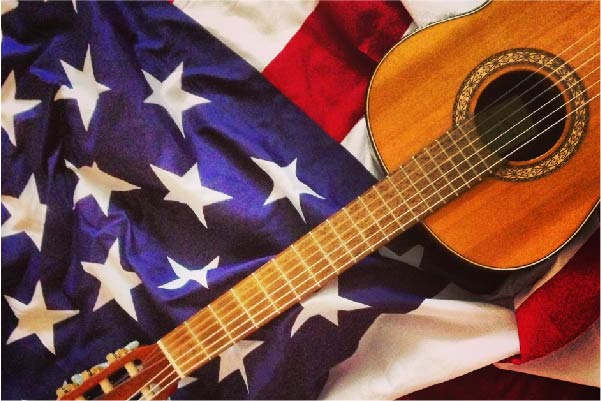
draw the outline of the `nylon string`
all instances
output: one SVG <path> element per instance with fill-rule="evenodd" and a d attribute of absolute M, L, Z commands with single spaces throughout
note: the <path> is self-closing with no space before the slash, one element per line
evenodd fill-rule
<path fill-rule="evenodd" d="M 191 351 L 194 351 L 194 348 L 197 348 L 197 345 L 192 345 L 193 348 L 188 349 L 186 352 L 178 356 L 179 357 L 175 361 L 178 367 L 181 371 L 186 372 L 187 368 L 183 368 L 186 364 L 195 360 L 197 355 L 194 355 L 181 363 L 181 366 L 178 362 Z M 518 147 L 518 148 L 513 150 L 509 155 L 505 156 L 505 158 L 506 158 L 521 148 L 552 127 L 553 126 L 549 126 L 543 131 L 537 134 L 537 135 Z M 595 98 L 599 96 L 598 93 L 596 96 L 592 98 L 582 105 L 557 121 L 552 125 L 554 125 L 566 118 L 580 108 L 587 104 Z M 176 373 L 176 378 L 165 386 L 159 388 L 156 392 L 159 393 L 174 383 L 175 383 L 175 381 L 179 380 L 179 375 L 174 371 L 171 373 Z M 548 117 L 551 113 L 540 120 L 527 130 L 523 132 L 519 135 L 506 143 L 503 147 L 507 146 L 509 143 L 516 139 L 520 136 L 539 123 Z M 210 348 L 213 345 L 217 344 L 225 338 L 221 337 L 206 347 L 206 348 Z M 151 382 L 158 377 L 167 370 L 170 366 L 166 367 L 168 368 L 165 368 L 160 372 L 152 379 L 148 382 Z M 322 257 L 321 259 L 317 261 L 318 262 L 308 267 L 309 268 L 313 267 L 317 265 L 321 265 L 324 261 Z M 277 293 L 280 289 L 285 289 L 288 287 L 286 286 L 281 286 L 277 288 L 272 292 L 272 295 Z M 294 279 L 299 277 L 306 273 L 306 267 L 301 274 L 297 275 L 290 279 L 290 281 L 293 281 Z M 155 387 L 159 386 L 164 383 L 165 380 L 169 378 L 169 374 L 158 383 Z M 221 310 L 226 306 L 234 305 L 236 303 L 229 302 L 224 305 L 220 305 L 220 310 Z M 290 291 L 286 289 L 286 292 L 283 297 L 278 298 L 277 301 L 278 301 L 284 298 L 289 295 L 290 295 Z M 593 43 L 588 45 L 585 49 L 580 51 L 578 54 L 571 58 L 573 59 L 583 52 L 585 50 L 589 48 L 594 42 Z M 394 218 L 394 221 L 398 223 L 398 219 L 399 219 L 409 213 L 407 212 L 402 215 Z M 574 46 L 577 43 L 581 40 L 588 35 L 588 34 L 587 34 L 580 39 L 569 47 L 569 48 L 565 49 L 564 52 L 568 49 Z M 245 315 L 241 314 L 236 318 L 232 320 L 230 320 L 230 324 L 237 321 L 239 317 L 243 317 Z M 441 178 L 446 176 L 446 174 L 443 174 L 443 175 L 439 177 L 430 184 L 430 186 Z M 396 199 L 396 196 L 402 197 L 402 195 L 406 192 L 404 191 L 398 193 L 398 195 L 394 194 Z M 261 297 L 261 301 L 255 305 L 258 305 L 262 303 L 267 300 L 263 297 Z M 510 90 L 514 89 L 520 85 L 523 82 L 529 78 L 525 78 L 523 81 L 514 86 L 515 87 Z M 456 152 L 454 155 L 449 157 L 445 162 L 449 160 L 454 156 L 458 155 L 461 152 Z M 502 97 L 506 96 L 508 92 L 504 93 L 500 98 L 496 99 L 497 103 Z M 501 136 L 503 135 L 502 133 L 500 136 L 495 138 L 488 143 L 487 145 L 493 142 Z M 319 250 L 318 251 L 313 253 L 308 257 L 316 255 L 320 253 Z M 210 339 L 213 335 L 218 333 L 219 332 L 215 332 L 210 336 L 205 338 L 206 341 L 206 339 Z M 442 200 L 437 203 L 437 205 L 442 202 L 446 202 L 447 199 L 440 199 Z M 240 325 L 239 325 L 235 327 L 234 328 L 230 333 L 242 326 Z M 503 157 L 502 159 L 495 163 L 495 165 L 499 163 L 504 162 Z M 455 181 L 459 178 L 464 178 L 459 176 L 450 181 L 453 182 Z M 435 192 L 426 199 L 429 199 L 436 194 L 439 192 Z M 545 106 L 543 105 L 533 112 L 530 114 L 533 114 L 541 108 Z M 538 83 L 528 89 L 525 93 L 532 89 L 533 87 L 538 85 Z M 376 232 L 367 239 L 371 238 L 377 234 L 379 234 L 380 233 Z M 206 362 L 207 358 L 205 358 L 199 363 L 203 363 Z M 189 344 L 188 343 L 184 343 L 182 347 L 189 346 Z M 272 271 L 268 271 L 268 273 L 276 273 L 275 269 Z M 597 81 L 591 85 L 591 87 L 598 83 L 600 81 Z M 300 284 L 303 284 L 311 280 L 305 280 Z M 259 311 L 262 312 L 267 310 L 267 308 L 264 308 Z M 459 163 L 460 166 L 463 162 L 467 161 L 467 157 L 466 159 Z M 371 246 L 367 249 L 370 253 L 371 251 L 372 246 Z M 293 263 L 293 266 L 286 266 L 289 267 L 297 267 L 297 265 Z M 461 188 L 468 184 L 469 183 L 464 183 L 466 184 L 461 185 L 460 189 Z M 253 327 L 249 330 L 247 330 L 247 332 L 256 329 Z M 232 341 L 228 341 L 225 345 L 229 345 Z M 428 177 L 421 176 L 419 181 L 418 182 L 423 178 L 427 178 Z M 284 309 L 288 307 L 287 303 L 285 304 L 287 305 L 281 308 Z M 230 315 L 228 314 L 224 315 L 222 315 L 222 317 L 226 317 Z M 485 170 L 484 172 L 479 174 L 479 176 L 487 172 Z M 377 202 L 378 206 L 382 206 L 380 202 Z M 296 303 L 296 298 L 291 300 L 295 303 Z M 195 320 L 194 319 L 194 315 L 190 320 L 191 321 Z M 493 116 L 489 116 L 491 117 L 486 120 L 491 120 Z M 211 327 L 206 327 L 206 329 L 209 329 L 214 326 L 209 326 Z M 590 59 L 581 65 L 581 66 L 587 63 Z M 481 164 L 484 160 L 481 161 L 476 164 Z M 367 227 L 373 227 L 373 224 L 371 224 Z M 324 269 L 319 271 L 317 274 L 321 273 Z M 267 319 L 263 319 L 266 320 L 271 319 L 271 315 Z M 200 334 L 201 337 L 204 332 L 203 330 Z M 533 98 L 529 103 L 536 99 L 537 98 Z M 491 105 L 487 106 L 487 108 L 492 107 L 492 103 Z M 444 188 L 450 185 L 450 183 L 443 187 Z M 372 218 L 373 221 L 377 224 L 376 220 Z M 259 322 L 259 325 L 262 324 L 263 320 Z M 347 230 L 346 230 L 342 233 L 346 233 L 349 231 Z M 356 234 L 355 236 L 350 239 L 357 238 Z M 592 73 L 592 72 L 585 76 L 585 78 Z M 310 291 L 312 291 L 316 288 L 311 288 Z M 223 327 L 224 330 L 227 330 L 227 327 Z M 530 76 L 534 75 L 535 73 L 534 71 Z M 572 72 L 568 75 L 570 75 L 574 74 L 574 72 Z M 475 131 L 475 129 L 473 129 L 469 132 L 471 132 Z M 413 197 L 409 199 L 415 199 L 415 196 L 413 196 Z M 600 68 L 596 68 L 593 72 L 599 69 Z M 385 226 L 388 227 L 391 223 L 390 223 Z M 338 258 L 336 261 L 340 260 L 342 258 Z M 331 276 L 333 276 L 337 275 L 337 273 L 336 273 Z M 150 357 L 149 361 L 154 358 Z M 593 31 L 589 31 L 589 34 L 592 32 L 595 32 Z M 407 225 L 411 224 L 411 220 Z M 567 64 L 567 62 L 563 64 L 562 65 L 562 66 L 566 64 Z M 506 131 L 505 132 L 509 131 L 512 127 Z M 364 219 L 359 220 L 364 222 Z M 329 245 L 333 242 L 328 242 Z M 328 279 L 330 276 L 331 275 L 327 275 Z M 324 281 L 327 280 L 327 278 L 322 280 Z M 515 124 L 516 125 L 520 124 L 519 123 L 519 122 Z M 386 207 L 390 207 L 389 206 L 385 204 Z M 394 210 L 398 209 L 396 206 Z M 301 238 L 305 240 L 306 237 Z M 338 250 L 341 248 L 338 248 L 334 250 Z M 327 264 L 326 268 L 330 266 Z M 554 73 L 558 68 L 553 71 Z M 562 79 L 562 80 L 566 78 L 567 76 L 563 78 Z M 246 333 L 239 335 L 241 336 L 245 334 Z M 143 388 L 140 388 L 140 389 L 139 393 L 142 389 Z M 548 91 L 551 88 L 547 88 Z M 559 108 L 555 110 L 554 111 L 559 110 Z M 470 144 L 474 142 L 476 141 L 472 141 Z M 492 169 L 492 165 L 491 167 L 488 169 Z M 425 201 L 423 203 L 427 205 Z M 436 163 L 434 159 L 433 161 L 435 163 Z M 538 82 L 542 82 L 542 80 Z M 542 95 L 542 93 L 538 95 Z M 544 104 L 546 105 L 548 102 Z M 526 118 L 528 117 L 524 117 L 524 119 Z M 471 182 L 473 182 L 473 178 Z M 557 58 L 558 56 L 554 57 Z M 556 97 L 559 96 L 558 94 Z M 560 107 L 563 107 L 563 103 L 562 106 Z M 500 124 L 499 122 L 497 125 Z M 562 92 L 561 91 L 560 96 Z M 355 250 L 354 248 L 353 251 Z M 307 294 L 302 294 L 305 295 Z M 266 305 L 269 306 L 271 305 Z"/>
<path fill-rule="evenodd" d="M 530 115 L 525 117 L 513 126 L 506 131 L 505 132 L 509 131 L 512 128 L 516 126 L 522 121 L 531 115 L 535 113 L 551 101 L 554 99 L 551 99 L 550 101 L 546 103 L 541 106 L 537 110 L 533 111 Z M 306 257 L 306 259 L 307 259 L 320 253 L 321 251 L 318 249 L 317 251 L 313 253 Z M 222 308 L 229 305 L 237 305 L 237 303 L 233 302 L 234 303 L 230 302 L 219 306 L 222 307 Z M 319 264 L 324 261 L 322 257 L 316 264 L 315 264 L 307 266 L 309 268 L 313 267 L 317 264 Z M 275 289 L 274 292 L 275 293 L 280 289 L 289 287 L 286 285 L 287 286 L 282 286 Z M 370 218 L 372 219 L 366 217 L 366 219 L 357 220 L 359 221 L 357 222 L 362 222 L 366 220 L 373 220 L 373 218 Z M 438 180 L 446 176 L 446 174 L 443 175 L 432 182 L 432 184 L 433 184 Z M 403 217 L 411 211 L 409 211 L 395 219 L 398 220 Z M 298 275 L 288 279 L 290 280 L 288 281 L 294 281 L 294 277 L 295 279 L 301 275 Z M 270 273 L 274 273 L 278 277 L 282 277 L 278 275 L 277 274 L 277 270 L 272 270 L 274 271 L 270 271 Z M 454 156 L 458 154 L 460 152 L 456 152 L 453 156 L 450 156 L 445 162 L 449 160 Z M 535 124 L 535 125 L 539 123 L 548 117 L 550 116 L 548 115 Z M 293 265 L 292 266 L 288 265 L 285 266 L 287 267 L 294 267 L 299 265 L 293 263 Z M 500 137 L 498 137 L 489 142 L 489 144 L 497 140 Z M 229 317 L 229 313 L 224 315 L 219 315 L 222 317 Z M 350 238 L 350 239 L 354 239 L 358 237 L 356 234 L 355 236 Z M 304 273 L 308 270 L 305 268 L 301 271 Z M 452 182 L 462 177 L 456 177 Z M 569 86 L 566 90 L 570 89 L 573 86 Z M 340 250 L 340 248 L 337 248 L 332 251 Z M 379 207 L 382 203 L 376 203 Z M 349 231 L 347 230 L 348 231 L 343 231 L 342 234 L 346 233 Z M 190 321 L 194 320 L 194 315 L 190 320 Z M 199 332 L 200 336 L 202 336 L 203 332 Z M 414 197 L 410 198 L 408 199 L 410 200 L 416 198 Z M 241 314 L 240 317 L 244 317 L 244 314 Z M 380 208 L 378 208 L 374 210 L 379 210 L 382 208 L 378 207 Z M 339 258 L 334 261 L 337 261 L 341 259 L 342 258 Z M 334 242 L 329 242 L 326 244 L 330 244 Z M 367 227 L 372 227 L 373 225 L 373 224 L 369 226 Z M 267 309 L 263 309 L 260 311 L 264 311 Z M 232 320 L 229 322 L 233 322 L 236 320 Z M 242 295 L 246 294 L 243 291 Z M 560 94 L 556 96 L 556 97 L 562 94 L 560 92 Z M 474 142 L 476 141 L 472 141 L 470 144 Z M 463 163 L 463 161 L 459 164 L 459 165 Z M 206 339 L 211 338 L 210 336 Z M 590 75 L 590 73 L 586 75 Z M 397 196 L 399 195 L 395 195 L 395 197 Z M 384 205 L 385 207 L 388 205 Z M 303 280 L 303 282 L 301 284 L 305 282 Z M 370 236 L 368 239 L 371 238 Z M 215 332 L 213 335 L 216 334 Z M 423 203 L 426 204 L 426 202 Z M 303 240 L 305 239 L 304 237 Z M 208 326 L 207 329 L 209 328 Z"/>

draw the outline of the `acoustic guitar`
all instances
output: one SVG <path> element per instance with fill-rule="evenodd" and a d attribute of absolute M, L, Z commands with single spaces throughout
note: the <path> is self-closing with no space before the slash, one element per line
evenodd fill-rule
<path fill-rule="evenodd" d="M 176 390 L 178 381 L 244 338 L 411 226 L 422 223 L 444 246 L 469 262 L 486 269 L 520 269 L 552 256 L 575 234 L 599 203 L 599 2 L 493 1 L 466 15 L 438 23 L 409 36 L 388 52 L 376 69 L 367 93 L 366 112 L 369 130 L 378 155 L 389 175 L 151 346 L 136 347 L 134 343 L 107 356 L 108 362 L 74 376 L 74 381 L 56 390 L 59 399 L 164 399 Z"/>

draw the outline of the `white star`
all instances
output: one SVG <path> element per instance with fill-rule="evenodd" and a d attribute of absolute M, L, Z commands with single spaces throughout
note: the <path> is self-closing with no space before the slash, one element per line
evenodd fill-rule
<path fill-rule="evenodd" d="M 39 100 L 32 100 L 16 99 L 16 85 L 15 72 L 11 72 L 1 88 L 1 103 L 2 107 L 1 116 L 1 124 L 5 129 L 12 144 L 16 147 L 15 126 L 15 117 L 19 114 L 32 109 L 42 102 Z"/>
<path fill-rule="evenodd" d="M 184 387 L 198 380 L 196 377 L 185 376 L 180 380 L 178 382 L 177 388 L 179 389 Z"/>
<path fill-rule="evenodd" d="M 216 257 L 206 266 L 198 270 L 190 270 L 176 262 L 170 258 L 167 258 L 174 272 L 178 278 L 160 286 L 159 288 L 172 290 L 181 288 L 190 281 L 194 281 L 208 289 L 207 276 L 208 271 L 212 270 L 218 267 L 219 257 Z"/>
<path fill-rule="evenodd" d="M 93 310 L 95 311 L 110 301 L 114 299 L 133 319 L 137 320 L 137 316 L 132 297 L 131 290 L 141 284 L 141 281 L 136 273 L 124 270 L 121 264 L 118 238 L 110 248 L 106 259 L 104 263 L 81 262 L 84 270 L 99 280 L 101 285 L 99 291 Z"/>
<path fill-rule="evenodd" d="M 301 302 L 303 308 L 297 317 L 291 329 L 291 337 L 295 334 L 302 325 L 313 316 L 321 315 L 334 324 L 338 326 L 338 311 L 348 311 L 367 308 L 370 306 L 338 296 L 338 277 L 331 281 L 331 282 L 305 301 Z"/>
<path fill-rule="evenodd" d="M 419 268 L 423 257 L 424 247 L 421 245 L 416 245 L 401 255 L 400 256 L 393 251 L 389 248 L 385 246 L 381 247 L 378 251 L 380 255 L 389 259 L 400 261 L 414 267 Z"/>
<path fill-rule="evenodd" d="M 297 178 L 296 171 L 296 167 L 297 159 L 294 159 L 288 166 L 282 167 L 273 162 L 250 157 L 264 172 L 268 174 L 273 182 L 273 188 L 271 193 L 264 203 L 266 205 L 280 199 L 286 198 L 289 200 L 305 222 L 306 221 L 301 208 L 300 197 L 301 194 L 308 194 L 321 199 L 325 198 L 315 192 L 308 186 Z"/>
<path fill-rule="evenodd" d="M 264 341 L 242 340 L 229 348 L 219 355 L 220 360 L 219 377 L 218 381 L 221 382 L 226 377 L 235 371 L 239 370 L 248 391 L 248 380 L 243 360 L 248 354 L 261 345 Z"/>
<path fill-rule="evenodd" d="M 32 174 L 21 194 L 16 198 L 6 195 L 1 195 L 1 201 L 7 209 L 11 216 L 5 222 L 2 226 L 1 236 L 5 237 L 23 232 L 30 237 L 38 249 L 41 250 L 43 236 L 46 216 L 47 206 L 40 202 L 34 175 Z"/>
<path fill-rule="evenodd" d="M 204 207 L 219 202 L 232 199 L 229 195 L 202 186 L 198 167 L 195 163 L 182 177 L 153 165 L 150 166 L 154 172 L 162 183 L 170 192 L 163 199 L 177 202 L 188 205 L 196 215 L 200 222 L 207 228 L 207 224 L 204 214 Z"/>
<path fill-rule="evenodd" d="M 99 169 L 95 161 L 91 166 L 83 166 L 78 168 L 73 165 L 69 161 L 65 160 L 65 165 L 76 174 L 78 178 L 78 182 L 74 192 L 73 208 L 78 201 L 90 195 L 94 198 L 105 215 L 108 216 L 109 202 L 112 191 L 129 191 L 141 188 L 106 173 Z"/>
<path fill-rule="evenodd" d="M 73 67 L 64 61 L 60 60 L 64 70 L 70 82 L 71 87 L 63 85 L 59 88 L 54 100 L 69 99 L 75 99 L 78 105 L 85 130 L 87 131 L 101 93 L 110 90 L 110 88 L 96 81 L 94 74 L 91 56 L 90 47 L 88 46 L 85 58 L 83 70 L 79 70 Z"/>
<path fill-rule="evenodd" d="M 148 73 L 142 70 L 148 84 L 152 90 L 152 94 L 145 99 L 144 103 L 155 104 L 163 106 L 176 124 L 183 136 L 185 137 L 183 126 L 183 113 L 192 107 L 200 104 L 209 103 L 209 100 L 185 91 L 182 88 L 183 61 L 165 80 L 161 82 Z"/>
<path fill-rule="evenodd" d="M 34 293 L 30 302 L 26 304 L 5 294 L 5 298 L 18 320 L 17 326 L 10 335 L 7 341 L 8 344 L 33 334 L 35 334 L 41 342 L 51 353 L 55 354 L 54 335 L 54 325 L 77 314 L 80 311 L 74 310 L 49 310 L 46 305 L 40 281 L 38 281 L 35 287 Z"/>
<path fill-rule="evenodd" d="M 2 0 L 0 3 L 1 11 L 1 15 L 3 15 L 15 9 L 18 5 L 18 1 L 16 0 Z"/>

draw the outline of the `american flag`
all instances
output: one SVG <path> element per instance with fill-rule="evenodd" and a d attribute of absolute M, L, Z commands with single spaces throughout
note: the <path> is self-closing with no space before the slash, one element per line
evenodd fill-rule
<path fill-rule="evenodd" d="M 474 2 L 425 9 L 420 3 L 340 2 L 82 2 L 2 2 L 2 398 L 48 398 L 71 375 L 101 362 L 106 354 L 134 340 L 151 344 L 369 187 L 381 174 L 367 140 L 363 116 L 365 91 L 371 73 L 385 52 L 407 32 L 436 19 L 476 7 Z M 592 251 L 568 261 L 598 225 L 597 216 L 560 256 L 531 272 L 495 280 L 490 289 L 479 284 L 482 278 L 448 277 L 448 266 L 456 264 L 416 227 L 373 255 L 179 383 L 174 399 L 225 398 L 396 398 L 502 360 L 505 368 L 550 354 L 587 331 L 599 318 L 598 256 Z M 541 338 L 544 317 L 533 326 L 533 317 L 548 307 L 551 321 L 559 307 L 540 306 L 563 283 L 578 284 L 596 282 L 565 301 L 580 308 L 560 334 Z"/>

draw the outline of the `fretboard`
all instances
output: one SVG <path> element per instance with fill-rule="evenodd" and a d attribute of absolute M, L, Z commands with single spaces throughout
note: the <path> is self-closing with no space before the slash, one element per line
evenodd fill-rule
<path fill-rule="evenodd" d="M 384 244 L 474 185 L 493 170 L 499 158 L 487 151 L 473 134 L 455 129 L 445 134 L 402 166 L 316 227 L 257 270 L 161 339 L 159 345 L 179 375 L 183 377 L 209 361 L 234 344 L 271 320 L 321 287 L 331 278 L 338 275 Z"/>

